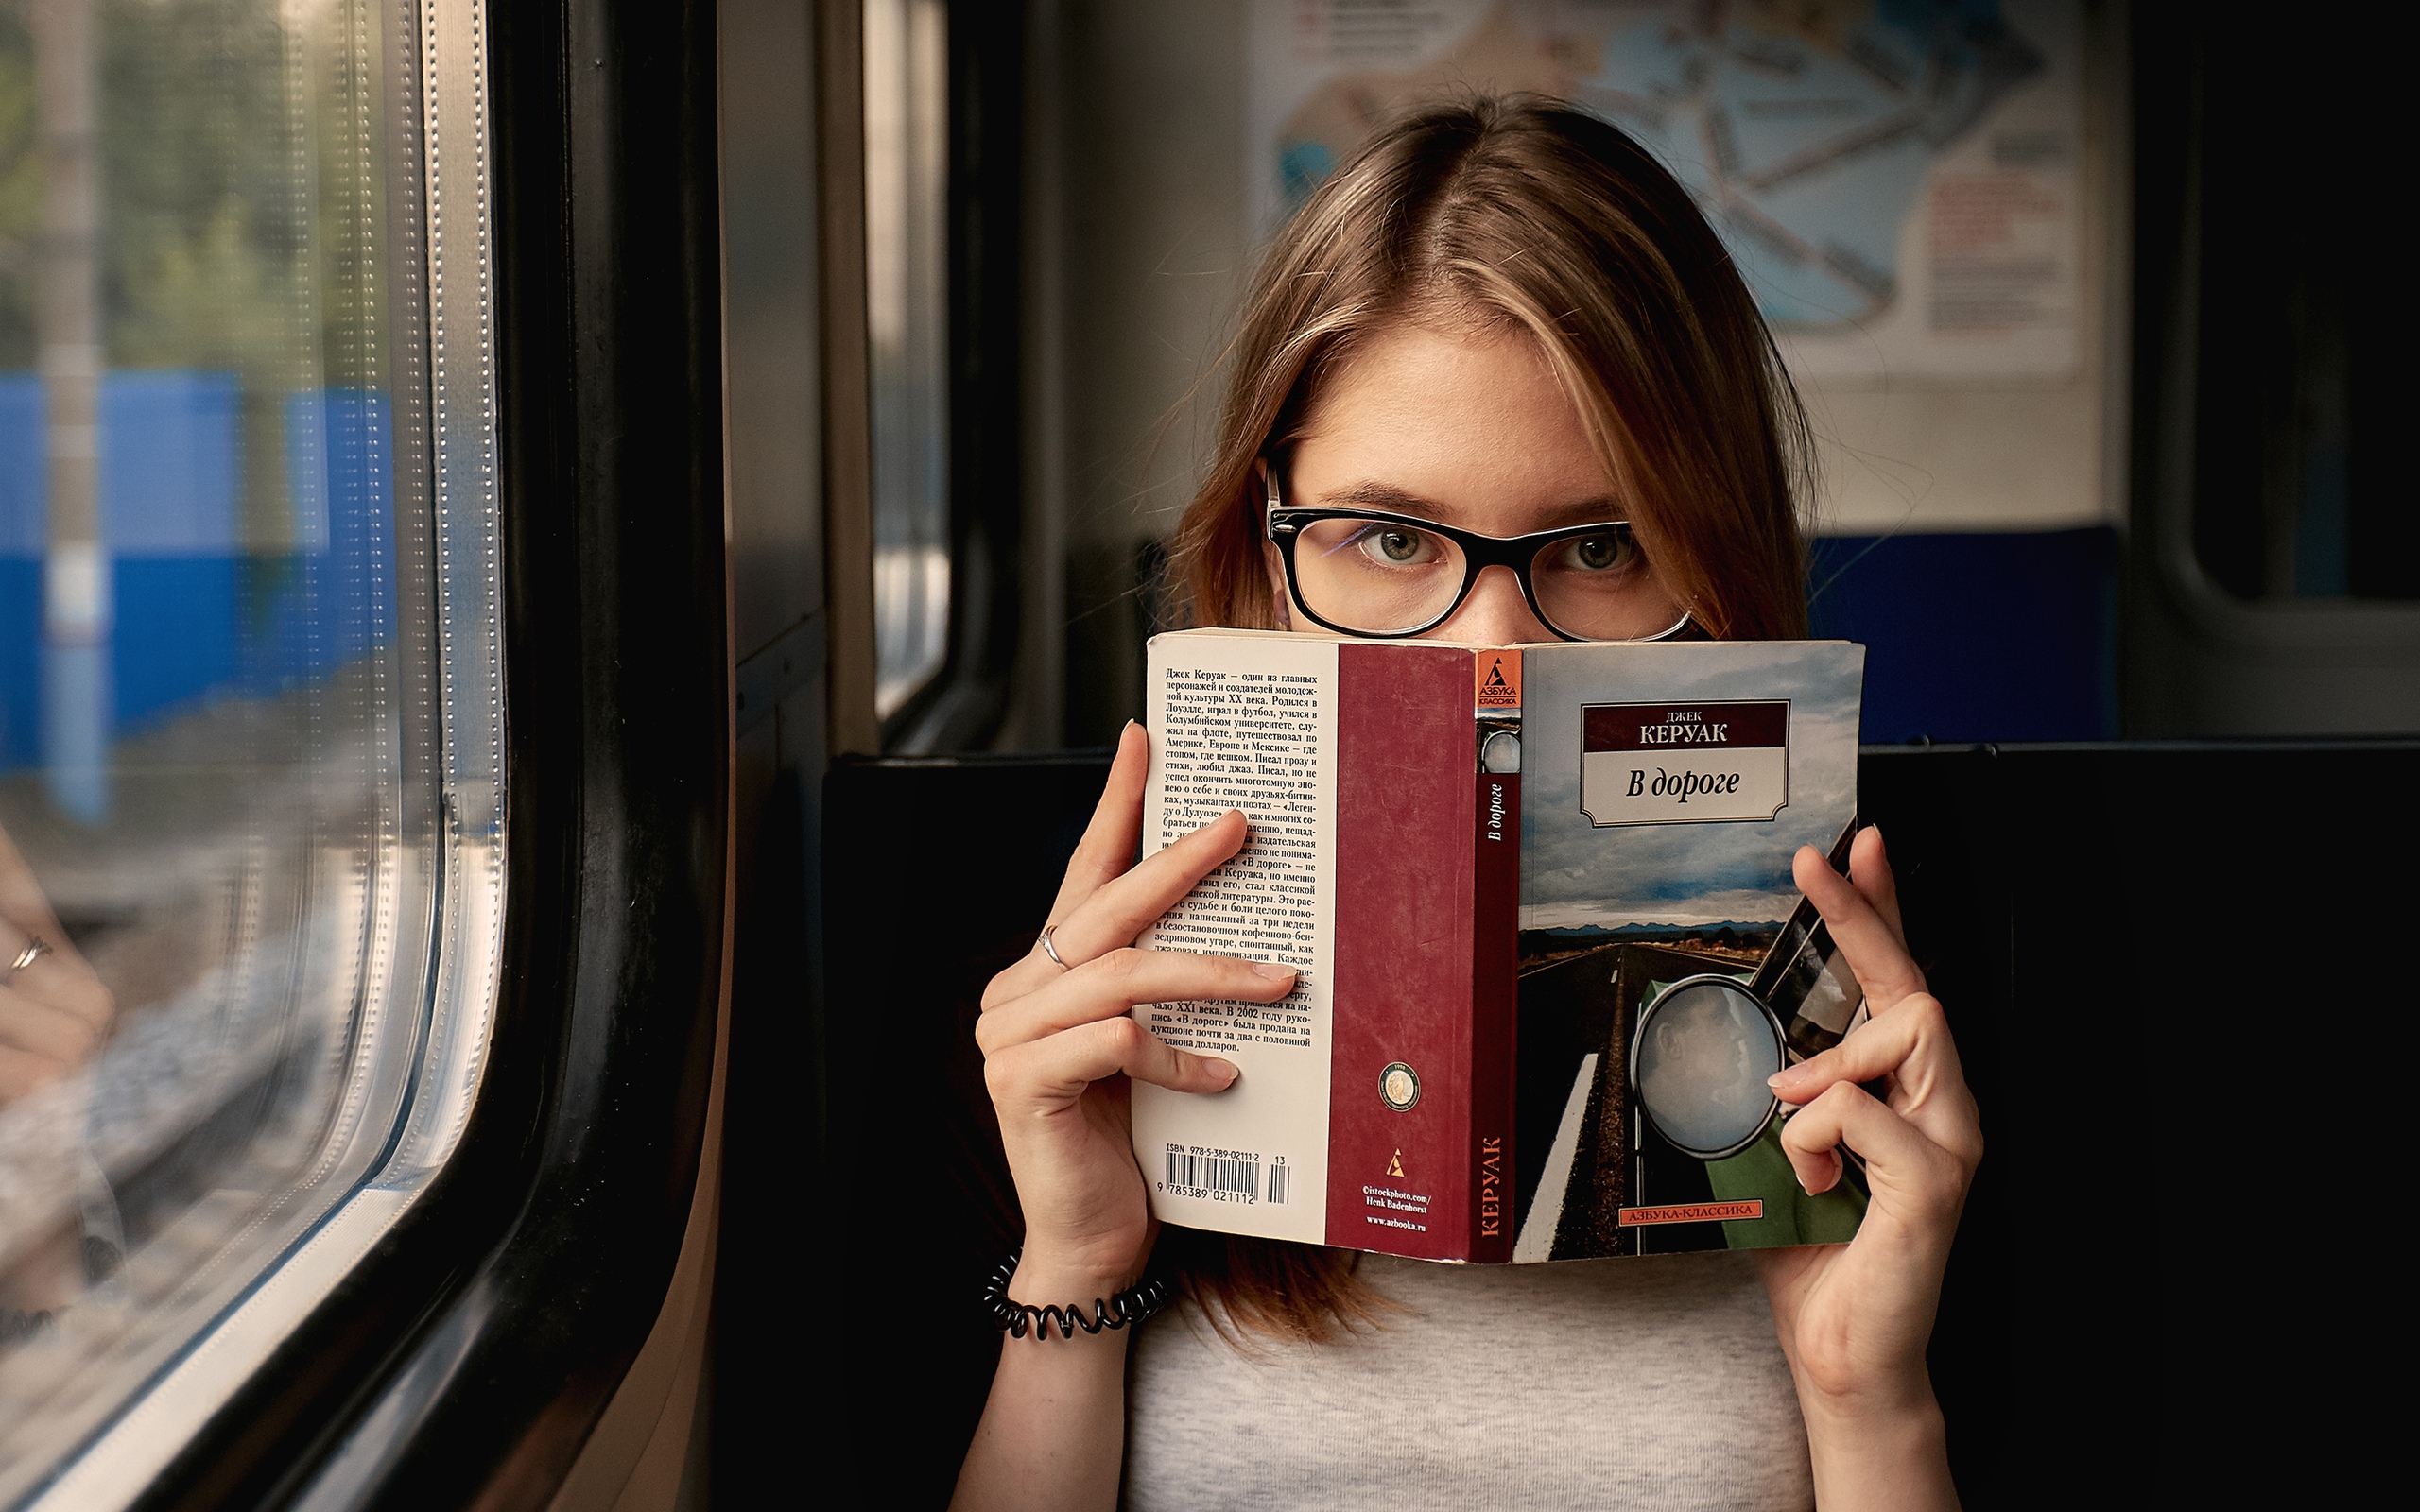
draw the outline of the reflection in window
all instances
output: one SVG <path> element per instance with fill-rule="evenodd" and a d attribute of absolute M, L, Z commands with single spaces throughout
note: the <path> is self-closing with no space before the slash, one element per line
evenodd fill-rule
<path fill-rule="evenodd" d="M 942 667 L 949 624 L 948 327 L 946 218 L 946 9 L 942 0 L 865 0 L 863 30 L 865 86 L 867 293 L 871 341 L 873 512 L 878 715 L 890 718 Z"/>
<path fill-rule="evenodd" d="M 0 10 L 0 1505 L 41 1485 L 153 1382 L 298 1244 L 345 1214 L 411 1143 L 415 1058 L 448 1043 L 446 965 L 429 941 L 497 892 L 461 870 L 461 799 L 441 804 L 435 639 L 432 539 L 422 332 L 414 9 L 363 0 L 33 0 Z M 479 529 L 481 499 L 457 495 L 450 530 Z M 482 770 L 455 759 L 455 789 Z"/>

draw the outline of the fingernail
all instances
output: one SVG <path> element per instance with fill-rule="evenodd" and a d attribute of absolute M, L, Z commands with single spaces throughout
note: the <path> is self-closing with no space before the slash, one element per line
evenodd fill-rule
<path fill-rule="evenodd" d="M 1789 1067 L 1767 1077 L 1767 1084 L 1770 1088 L 1777 1090 L 1793 1085 L 1802 1079 L 1804 1065 Z"/>
<path fill-rule="evenodd" d="M 1214 1075 L 1219 1082 L 1221 1087 L 1232 1086 L 1240 1074 L 1239 1069 L 1230 1062 L 1212 1058 L 1208 1063 L 1212 1070 Z"/>
<path fill-rule="evenodd" d="M 1296 969 L 1272 963 L 1253 963 L 1253 970 L 1259 975 L 1270 980 L 1287 980 L 1295 976 Z"/>

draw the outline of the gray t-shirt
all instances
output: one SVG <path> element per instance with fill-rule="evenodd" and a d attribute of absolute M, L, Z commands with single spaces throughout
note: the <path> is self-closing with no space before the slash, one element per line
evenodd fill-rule
<path fill-rule="evenodd" d="M 1218 1337 L 1195 1309 L 1173 1310 L 1142 1330 L 1130 1358 L 1124 1505 L 1133 1512 L 1319 1512 L 1322 1509 L 1528 1509 L 1531 1508 L 1805 1509 L 1814 1504 L 1807 1447 L 1794 1391 L 1751 1255 L 1732 1253 L 1514 1266 L 1454 1266 L 1365 1256 L 1360 1275 L 1403 1308 L 1383 1329 L 1327 1345 L 1259 1345 L 1246 1354 Z"/>

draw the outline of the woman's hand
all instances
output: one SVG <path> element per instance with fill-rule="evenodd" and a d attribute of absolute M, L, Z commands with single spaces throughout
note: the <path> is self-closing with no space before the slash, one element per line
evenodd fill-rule
<path fill-rule="evenodd" d="M 1133 939 L 1244 844 L 1249 827 L 1234 810 L 1130 868 L 1139 839 L 1149 742 L 1139 726 L 1126 726 L 1105 791 L 1048 917 L 1056 962 L 1040 946 L 989 984 L 977 1033 L 1027 1229 L 1023 1255 L 1007 1295 L 1015 1301 L 1087 1308 L 1134 1283 L 1146 1262 L 1152 1233 L 1144 1178 L 1132 1152 L 1128 1095 L 1131 1077 L 1184 1092 L 1213 1094 L 1235 1083 L 1234 1065 L 1166 1045 L 1130 1016 L 1136 1004 L 1190 999 L 1274 1002 L 1292 988 L 1293 971 L 1224 957 L 1133 949 Z M 1131 1330 L 1104 1330 L 1098 1334 L 1004 1340 L 1002 1358 L 951 1504 L 959 1512 L 1106 1512 L 1117 1503 L 1124 1430 L 1123 1363 Z"/>
<path fill-rule="evenodd" d="M 1189 1093 L 1218 1093 L 1238 1074 L 1231 1063 L 1172 1048 L 1130 1016 L 1138 1004 L 1192 999 L 1274 1002 L 1293 988 L 1293 971 L 1225 957 L 1134 949 L 1135 937 L 1243 845 L 1249 831 L 1241 813 L 1233 811 L 1129 868 L 1138 843 L 1149 743 L 1141 727 L 1129 724 L 1093 821 L 1075 853 L 1048 919 L 1061 966 L 1037 947 L 989 985 L 977 1032 L 1027 1230 L 1020 1278 L 1009 1295 L 1040 1304 L 1090 1301 L 1131 1285 L 1142 1269 L 1150 1235 L 1146 1187 L 1132 1149 L 1128 1077 Z"/>
<path fill-rule="evenodd" d="M 69 941 L 32 874 L 4 833 L 0 831 L 0 1108 L 75 1072 L 90 1060 L 106 1039 L 115 1014 L 112 997 Z M 22 968 L 12 965 L 38 941 L 43 948 Z"/>
<path fill-rule="evenodd" d="M 1870 1021 L 1840 1044 L 1772 1078 L 1776 1095 L 1802 1108 L 1785 1124 L 1781 1143 L 1806 1190 L 1825 1192 L 1841 1178 L 1843 1145 L 1862 1159 L 1872 1201 L 1851 1244 L 1757 1251 L 1780 1338 L 1796 1381 L 1810 1436 L 1820 1505 L 1953 1506 L 1939 1415 L 1924 1363 L 1948 1250 L 1983 1146 L 1979 1117 L 1942 1009 L 1907 950 L 1893 882 L 1879 832 L 1868 828 L 1852 844 L 1849 876 L 1841 876 L 1810 846 L 1795 857 L 1795 881 L 1819 911 L 1865 995 Z M 1884 1082 L 1878 1100 L 1858 1084 Z"/>

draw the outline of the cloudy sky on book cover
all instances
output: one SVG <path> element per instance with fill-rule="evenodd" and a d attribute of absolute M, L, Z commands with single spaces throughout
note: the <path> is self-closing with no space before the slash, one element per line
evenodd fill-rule
<path fill-rule="evenodd" d="M 1643 645 L 1637 658 L 1559 654 L 1552 646 L 1529 654 L 1523 713 L 1523 884 L 1520 925 L 1525 930 L 1618 929 L 1625 925 L 1778 924 L 1798 901 L 1789 860 L 1801 844 L 1827 850 L 1854 811 L 1858 723 L 1863 648 L 1844 643 L 1771 643 L 1765 655 L 1745 659 L 1740 642 Z M 1680 707 L 1727 700 L 1787 701 L 1787 800 L 1769 820 L 1599 824 L 1582 807 L 1583 725 L 1587 707 L 1663 702 Z M 1636 752 L 1635 770 L 1675 779 L 1692 767 L 1691 752 L 1685 744 L 1668 752 Z"/>

